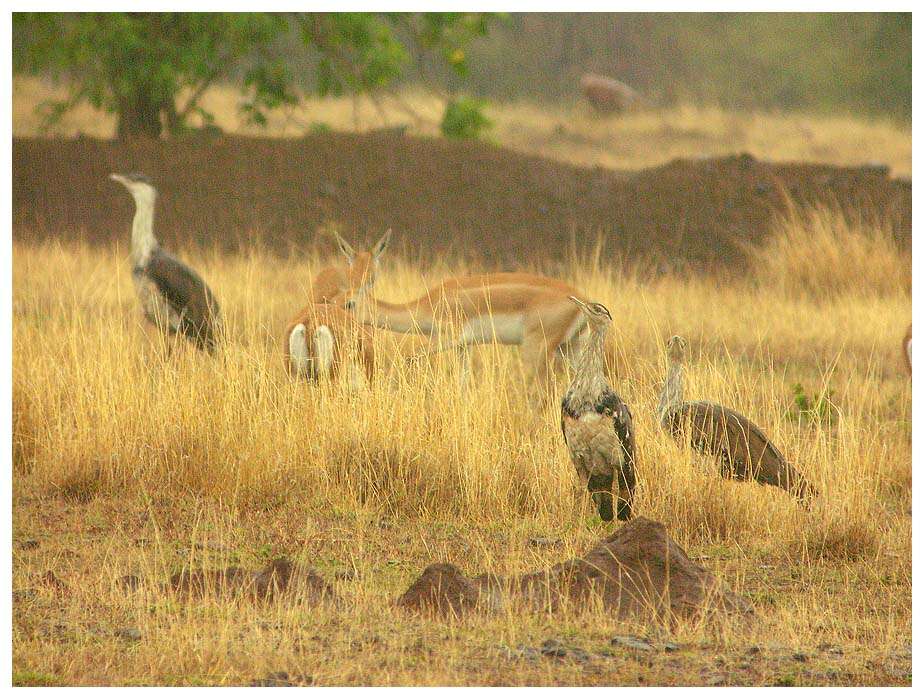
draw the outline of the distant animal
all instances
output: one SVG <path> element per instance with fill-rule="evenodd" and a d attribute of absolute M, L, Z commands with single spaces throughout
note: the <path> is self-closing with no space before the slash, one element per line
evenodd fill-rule
<path fill-rule="evenodd" d="M 588 321 L 590 328 L 590 336 L 575 366 L 575 375 L 561 403 L 561 427 L 563 436 L 580 479 L 587 487 L 603 521 L 611 521 L 613 517 L 613 490 L 615 482 L 616 494 L 616 515 L 619 520 L 628 520 L 632 515 L 632 503 L 636 481 L 635 474 L 635 435 L 630 410 L 608 383 L 604 370 L 604 345 L 607 329 L 612 322 L 611 314 L 603 304 L 583 301 L 573 296 L 569 298 L 579 308 Z"/>
<path fill-rule="evenodd" d="M 153 233 L 154 206 L 157 193 L 149 179 L 143 174 L 111 174 L 110 178 L 124 186 L 132 194 L 135 204 L 135 213 L 132 224 L 131 247 L 132 278 L 145 317 L 161 330 L 171 335 L 182 335 L 194 343 L 197 348 L 211 352 L 217 348 L 221 335 L 221 319 L 219 307 L 214 295 L 198 273 L 160 247 Z"/>
<path fill-rule="evenodd" d="M 285 368 L 293 378 L 300 378 L 315 382 L 324 379 L 334 382 L 351 361 L 361 366 L 370 385 L 374 377 L 375 363 L 372 330 L 360 323 L 349 313 L 337 305 L 319 303 L 310 305 L 291 320 L 286 329 L 283 346 Z"/>
<path fill-rule="evenodd" d="M 602 113 L 621 113 L 641 103 L 642 99 L 638 92 L 619 80 L 595 74 L 586 74 L 581 77 L 580 86 L 584 96 L 595 110 Z"/>
<path fill-rule="evenodd" d="M 441 282 L 416 299 L 403 303 L 391 303 L 377 299 L 366 293 L 353 293 L 345 305 L 364 323 L 396 332 L 424 334 L 431 338 L 427 352 L 454 350 L 460 353 L 464 381 L 468 374 L 467 347 L 480 344 L 519 345 L 525 363 L 531 370 L 538 384 L 546 388 L 552 366 L 560 358 L 569 359 L 575 355 L 588 334 L 588 319 L 570 300 L 571 296 L 583 298 L 583 294 L 563 281 L 527 273 L 503 272 L 449 278 Z M 606 337 L 607 356 L 615 361 L 615 346 L 611 337 Z"/>
<path fill-rule="evenodd" d="M 675 334 L 667 344 L 669 366 L 658 408 L 660 425 L 676 439 L 689 442 L 697 451 L 715 456 L 720 460 L 722 477 L 744 480 L 751 480 L 781 488 L 803 501 L 816 495 L 815 490 L 797 470 L 788 463 L 780 451 L 756 425 L 738 412 L 715 403 L 703 401 L 684 401 L 684 368 L 686 341 Z"/>
<path fill-rule="evenodd" d="M 370 289 L 374 284 L 379 271 L 380 259 L 388 247 L 392 231 L 389 228 L 369 251 L 356 252 L 350 244 L 335 232 L 334 236 L 341 254 L 346 258 L 346 266 L 332 265 L 321 270 L 314 279 L 311 286 L 311 303 L 333 303 L 350 293 L 362 293 Z"/>
<path fill-rule="evenodd" d="M 912 372 L 912 325 L 909 324 L 907 331 L 903 340 L 903 355 L 909 376 Z"/>

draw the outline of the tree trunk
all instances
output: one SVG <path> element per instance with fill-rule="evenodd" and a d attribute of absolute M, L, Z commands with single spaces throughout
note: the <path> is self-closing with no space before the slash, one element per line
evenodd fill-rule
<path fill-rule="evenodd" d="M 160 137 L 162 129 L 161 118 L 161 112 L 164 105 L 156 100 L 142 89 L 134 94 L 123 97 L 119 100 L 119 111 L 117 131 L 118 139 L 123 140 L 141 136 L 156 139 Z"/>

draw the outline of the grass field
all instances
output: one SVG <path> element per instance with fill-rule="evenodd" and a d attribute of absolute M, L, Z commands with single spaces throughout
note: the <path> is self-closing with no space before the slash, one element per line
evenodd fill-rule
<path fill-rule="evenodd" d="M 280 344 L 285 321 L 301 304 L 320 259 L 274 259 L 258 248 L 236 257 L 184 250 L 222 301 L 230 341 L 219 359 L 199 355 L 181 345 L 165 360 L 156 335 L 142 323 L 131 286 L 126 249 L 14 242 L 13 682 L 17 684 L 244 684 L 283 676 L 298 684 L 909 684 L 911 679 L 911 383 L 901 364 L 899 342 L 911 317 L 910 262 L 876 229 L 852 228 L 824 211 L 780 224 L 778 237 L 752 254 L 755 272 L 732 285 L 704 277 L 650 277 L 614 270 L 604 255 L 587 254 L 543 271 L 566 278 L 612 309 L 621 356 L 617 389 L 634 411 L 638 435 L 637 513 L 664 523 L 671 536 L 757 609 L 753 624 L 622 621 L 587 610 L 555 615 L 503 613 L 440 621 L 407 616 L 391 604 L 428 563 L 447 559 L 468 573 L 534 571 L 586 550 L 613 528 L 596 520 L 585 497 L 575 501 L 576 480 L 560 435 L 557 404 L 539 407 L 525 395 L 515 351 L 484 347 L 475 352 L 475 382 L 460 393 L 453 358 L 444 356 L 416 369 L 391 361 L 388 337 L 381 340 L 382 372 L 372 388 L 357 392 L 292 383 L 282 371 Z M 676 332 L 691 341 L 688 396 L 718 400 L 753 417 L 821 492 L 808 510 L 775 489 L 720 480 L 714 463 L 674 444 L 657 426 L 654 410 L 664 373 L 664 342 Z M 160 591 L 159 584 L 184 567 L 243 565 L 255 567 L 280 554 L 311 565 L 333 583 L 341 600 L 316 607 L 211 598 L 189 602 Z M 406 299 L 461 265 L 391 256 L 376 287 L 381 298 Z M 681 643 L 677 653 L 637 652 L 609 646 L 613 634 L 637 634 Z M 539 646 L 550 637 L 589 652 L 590 659 L 521 656 L 509 649 Z M 129 593 L 116 583 L 125 574 L 141 575 L 146 584 Z M 547 548 L 528 545 L 532 536 L 553 540 Z"/>
<path fill-rule="evenodd" d="M 896 175 L 911 176 L 911 128 L 885 119 L 874 121 L 846 116 L 734 111 L 690 105 L 610 117 L 598 116 L 576 97 L 573 105 L 540 106 L 526 102 L 490 104 L 487 113 L 495 125 L 489 137 L 501 145 L 528 153 L 579 165 L 624 169 L 651 167 L 677 157 L 693 158 L 747 152 L 762 160 L 817 162 L 847 166 L 874 163 L 888 164 Z M 233 89 L 217 87 L 206 92 L 201 105 L 215 116 L 215 124 L 227 132 L 297 138 L 311 129 L 326 128 L 349 131 L 406 126 L 411 134 L 438 135 L 443 103 L 433 95 L 413 90 L 394 96 L 383 96 L 376 104 L 368 99 L 307 99 L 297 106 L 271 112 L 266 129 L 246 124 L 238 109 L 240 97 Z M 65 93 L 37 79 L 16 77 L 13 84 L 13 131 L 16 136 L 41 135 L 41 119 L 34 108 L 48 99 L 61 99 Z M 114 136 L 115 119 L 84 104 L 65 117 L 50 133 L 72 136 L 79 134 L 103 138 Z"/>

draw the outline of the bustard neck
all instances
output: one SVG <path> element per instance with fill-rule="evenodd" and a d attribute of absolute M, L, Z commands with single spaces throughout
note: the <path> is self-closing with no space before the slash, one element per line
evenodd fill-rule
<path fill-rule="evenodd" d="M 681 363 L 671 362 L 667 374 L 664 386 L 661 395 L 658 407 L 658 412 L 659 420 L 663 421 L 668 411 L 682 403 L 683 399 L 683 367 Z"/>
<path fill-rule="evenodd" d="M 575 374 L 570 386 L 567 396 L 570 403 L 575 408 L 584 403 L 594 404 L 596 398 L 609 388 L 604 369 L 604 344 L 607 328 L 603 325 L 592 328 L 589 336 L 575 366 Z"/>
<path fill-rule="evenodd" d="M 145 194 L 134 197 L 136 207 L 132 225 L 131 248 L 131 255 L 133 266 L 143 266 L 147 264 L 153 251 L 158 246 L 153 231 L 154 207 L 155 196 Z"/>

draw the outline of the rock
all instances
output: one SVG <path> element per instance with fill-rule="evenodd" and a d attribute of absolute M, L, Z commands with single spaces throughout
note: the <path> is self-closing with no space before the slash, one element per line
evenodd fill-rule
<path fill-rule="evenodd" d="M 610 641 L 610 645 L 627 647 L 635 650 L 652 651 L 655 649 L 651 643 L 644 639 L 634 636 L 615 636 Z"/>
<path fill-rule="evenodd" d="M 442 615 L 460 615 L 465 611 L 476 608 L 479 601 L 479 589 L 473 581 L 465 577 L 457 567 L 448 563 L 439 563 L 428 566 L 419 577 L 398 600 L 398 605 L 414 611 L 430 611 Z"/>
<path fill-rule="evenodd" d="M 540 650 L 541 654 L 545 656 L 556 657 L 564 657 L 568 654 L 568 650 L 556 639 L 547 639 L 543 644 Z"/>
<path fill-rule="evenodd" d="M 535 662 L 541 658 L 541 652 L 534 648 L 523 646 L 514 648 L 504 645 L 499 647 L 507 659 L 524 660 Z"/>
<path fill-rule="evenodd" d="M 542 645 L 539 651 L 544 657 L 567 658 L 580 662 L 585 662 L 591 659 L 591 655 L 581 648 L 571 647 L 565 645 L 557 639 L 547 639 Z"/>
<path fill-rule="evenodd" d="M 141 640 L 143 634 L 137 628 L 128 628 L 119 629 L 115 632 L 115 636 L 123 640 L 131 642 L 137 642 Z"/>
<path fill-rule="evenodd" d="M 297 685 L 290 680 L 288 672 L 283 671 L 268 673 L 267 677 L 253 680 L 250 684 L 251 687 L 291 687 Z"/>

